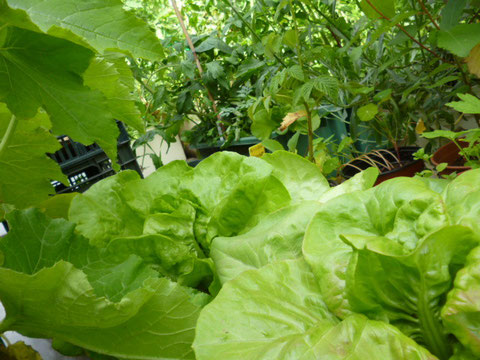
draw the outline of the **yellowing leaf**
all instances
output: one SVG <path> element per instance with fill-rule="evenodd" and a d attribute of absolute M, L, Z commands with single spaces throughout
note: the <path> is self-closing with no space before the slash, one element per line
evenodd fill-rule
<path fill-rule="evenodd" d="M 6 360 L 42 360 L 42 358 L 32 347 L 27 345 L 23 342 L 18 342 L 6 348 L 4 347 L 0 347 L 0 358 Z"/>
<path fill-rule="evenodd" d="M 415 130 L 417 134 L 423 134 L 425 132 L 426 128 L 425 124 L 424 123 L 423 119 L 421 119 L 417 122 Z"/>
<path fill-rule="evenodd" d="M 289 113 L 284 117 L 280 127 L 279 130 L 282 131 L 286 129 L 291 125 L 297 120 L 302 117 L 307 116 L 307 112 L 304 110 L 300 110 L 300 111 Z"/>
<path fill-rule="evenodd" d="M 480 77 L 480 44 L 479 44 L 473 48 L 470 53 L 466 60 L 468 67 L 469 71 L 473 74 L 478 75 L 476 76 Z"/>

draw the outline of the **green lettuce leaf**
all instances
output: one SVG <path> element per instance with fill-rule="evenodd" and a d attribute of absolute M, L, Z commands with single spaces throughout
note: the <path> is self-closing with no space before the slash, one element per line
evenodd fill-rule
<path fill-rule="evenodd" d="M 318 280 L 323 295 L 330 310 L 338 316 L 342 318 L 351 313 L 351 305 L 346 296 L 346 283 L 347 271 L 353 252 L 352 247 L 345 243 L 340 236 L 359 236 L 387 238 L 406 251 L 415 249 L 420 239 L 448 223 L 441 196 L 437 193 L 430 190 L 426 184 L 419 180 L 406 178 L 398 178 L 383 183 L 376 187 L 369 190 L 349 193 L 338 197 L 326 202 L 309 224 L 303 244 L 303 253 L 306 260 L 311 266 Z"/>
<path fill-rule="evenodd" d="M 440 319 L 440 309 L 445 295 L 452 286 L 451 272 L 463 266 L 467 255 L 479 242 L 472 230 L 462 226 L 454 225 L 445 227 L 423 238 L 413 251 L 407 251 L 397 242 L 387 238 L 357 235 L 344 235 L 344 241 L 354 248 L 354 253 L 350 262 L 346 282 L 347 296 L 353 312 L 362 313 L 373 319 L 383 320 L 395 325 L 408 335 L 427 347 L 435 355 L 442 359 L 448 359 L 452 351 Z"/>
<path fill-rule="evenodd" d="M 373 187 L 379 174 L 379 170 L 377 168 L 371 167 L 359 173 L 337 186 L 333 187 L 327 191 L 318 198 L 318 201 L 322 202 L 326 202 L 334 198 L 344 194 L 356 191 L 367 190 Z"/>
<path fill-rule="evenodd" d="M 272 166 L 258 158 L 242 156 L 231 152 L 219 152 L 202 161 L 195 169 L 192 177 L 185 182 L 184 186 L 194 194 L 204 211 L 199 213 L 196 229 L 197 240 L 207 249 L 212 239 L 217 236 L 234 236 L 247 231 L 257 224 L 260 219 L 272 212 L 290 203 L 290 195 L 282 183 L 272 174 L 273 170 Z"/>
<path fill-rule="evenodd" d="M 446 303 L 441 314 L 447 328 L 450 331 L 459 339 L 461 343 L 469 349 L 475 357 L 480 357 L 480 247 L 476 247 L 468 256 L 466 266 L 456 274 L 454 289 L 449 292 Z"/>
<path fill-rule="evenodd" d="M 244 157 L 235 153 L 222 152 L 213 155 L 201 163 L 194 169 L 187 166 L 185 162 L 175 162 L 161 168 L 146 179 L 142 180 L 133 172 L 123 172 L 96 184 L 73 200 L 70 210 L 70 219 L 78 224 L 78 230 L 94 244 L 103 246 L 114 238 L 159 233 L 158 223 L 168 227 L 169 216 L 162 221 L 158 220 L 165 216 L 157 214 L 168 212 L 163 208 L 167 199 L 183 199 L 185 204 L 195 211 L 194 234 L 196 241 L 205 249 L 209 249 L 211 240 L 217 236 L 234 236 L 255 226 L 261 218 L 290 203 L 290 196 L 280 181 L 272 175 L 272 167 L 260 159 Z M 180 236 L 177 227 L 170 235 Z M 184 223 L 188 228 L 183 232 L 190 232 L 190 223 Z M 181 217 L 183 210 L 179 210 L 176 215 Z M 157 220 L 157 229 L 152 225 Z"/>
<path fill-rule="evenodd" d="M 443 194 L 447 212 L 452 224 L 459 224 L 470 227 L 479 233 L 480 233 L 480 223 L 478 219 L 480 218 L 480 189 L 478 185 L 480 181 L 480 169 L 474 169 L 466 172 L 460 175 L 447 186 Z"/>
<path fill-rule="evenodd" d="M 294 259 L 302 256 L 301 248 L 306 227 L 315 213 L 320 209 L 321 203 L 306 200 L 296 205 L 285 207 L 270 214 L 259 222 L 259 224 L 246 233 L 233 237 L 216 237 L 212 243 L 210 255 L 214 261 L 219 278 L 222 283 L 232 279 L 246 270 L 260 268 L 277 260 Z"/>
<path fill-rule="evenodd" d="M 314 164 L 301 156 L 285 151 L 277 151 L 272 154 L 266 154 L 261 158 L 274 167 L 273 175 L 279 179 L 288 190 L 293 202 L 297 202 L 305 200 L 316 200 L 324 193 L 330 189 L 328 182 L 318 167 Z"/>
<path fill-rule="evenodd" d="M 204 308 L 198 320 L 195 340 L 193 345 L 197 359 L 300 359 L 304 360 L 325 359 L 397 359 L 435 359 L 428 351 L 418 345 L 395 328 L 385 323 L 370 320 L 360 315 L 353 315 L 341 322 L 329 312 L 320 295 L 320 290 L 310 269 L 303 259 L 276 262 L 257 270 L 246 271 L 233 280 L 226 283 L 216 298 Z"/>
<path fill-rule="evenodd" d="M 49 219 L 37 209 L 14 211 L 6 216 L 12 231 L 0 241 L 0 252 L 3 259 L 0 271 L 0 298 L 8 315 L 0 325 L 0 331 L 13 330 L 28 336 L 53 338 L 100 353 L 120 357 L 140 359 L 194 359 L 190 344 L 193 340 L 195 324 L 201 308 L 209 300 L 208 296 L 180 286 L 164 278 L 159 278 L 156 272 L 137 256 L 113 257 L 103 250 L 89 246 L 88 241 L 75 233 L 73 224 L 61 219 Z"/>

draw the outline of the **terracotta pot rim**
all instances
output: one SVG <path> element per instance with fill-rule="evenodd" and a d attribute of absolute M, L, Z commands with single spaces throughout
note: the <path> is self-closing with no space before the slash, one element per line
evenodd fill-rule
<path fill-rule="evenodd" d="M 439 164 L 444 163 L 444 161 L 440 161 L 435 158 L 438 158 L 440 153 L 446 149 L 450 147 L 454 146 L 457 151 L 458 149 L 454 142 L 450 140 L 450 142 L 444 145 L 438 149 L 436 150 L 431 159 L 431 161 L 434 166 L 438 166 Z M 465 166 L 451 165 L 447 165 L 446 169 L 447 169 L 455 171 L 462 171 L 471 170 L 471 167 Z M 462 158 L 459 154 L 457 158 Z"/>

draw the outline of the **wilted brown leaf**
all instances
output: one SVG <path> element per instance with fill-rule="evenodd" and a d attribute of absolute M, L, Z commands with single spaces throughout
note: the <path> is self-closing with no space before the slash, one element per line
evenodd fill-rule
<path fill-rule="evenodd" d="M 289 113 L 284 117 L 280 127 L 279 130 L 282 131 L 286 129 L 291 125 L 297 120 L 302 117 L 307 116 L 307 112 L 305 110 L 301 110 L 293 113 Z"/>

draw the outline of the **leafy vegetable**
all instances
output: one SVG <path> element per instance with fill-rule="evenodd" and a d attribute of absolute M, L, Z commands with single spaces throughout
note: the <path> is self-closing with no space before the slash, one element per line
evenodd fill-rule
<path fill-rule="evenodd" d="M 164 278 L 159 278 L 158 274 L 136 256 L 127 254 L 122 258 L 113 258 L 103 251 L 89 246 L 87 240 L 74 234 L 75 225 L 62 219 L 49 219 L 37 209 L 11 212 L 7 217 L 12 230 L 0 243 L 3 264 L 0 270 L 0 295 L 8 316 L 0 325 L 0 333 L 7 329 L 18 331 L 29 336 L 52 337 L 101 353 L 122 357 L 133 357 L 138 359 L 157 358 L 161 353 L 163 358 L 194 358 L 189 344 L 193 339 L 195 322 L 201 308 L 208 300 L 208 296 L 180 286 Z"/>
<path fill-rule="evenodd" d="M 331 312 L 324 303 L 317 284 L 313 275 L 305 261 L 301 259 L 276 262 L 259 270 L 249 270 L 224 285 L 218 296 L 203 310 L 198 321 L 194 348 L 198 360 L 215 358 L 232 359 L 317 359 L 321 358 L 338 359 L 363 359 L 367 357 L 375 359 L 436 359 L 425 350 L 394 327 L 384 323 L 370 320 L 360 315 L 353 315 L 340 322 Z"/>
<path fill-rule="evenodd" d="M 469 348 L 476 357 L 480 356 L 480 254 L 480 246 L 471 251 L 468 257 L 465 268 L 459 271 L 455 280 L 455 285 L 453 289 L 448 295 L 447 301 L 442 311 L 442 316 L 448 329 L 457 336 L 461 343 Z"/>

